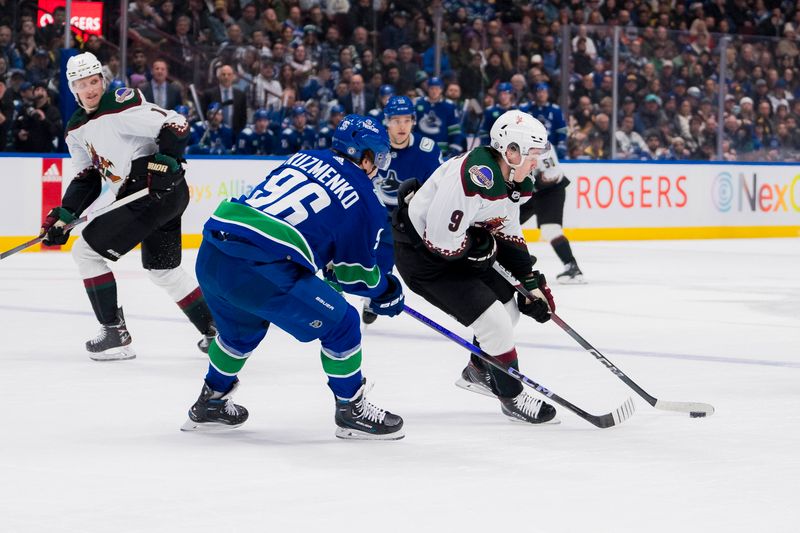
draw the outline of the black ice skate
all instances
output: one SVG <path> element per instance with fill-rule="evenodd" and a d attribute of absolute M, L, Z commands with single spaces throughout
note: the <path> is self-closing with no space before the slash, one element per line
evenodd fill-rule
<path fill-rule="evenodd" d="M 489 371 L 485 368 L 481 369 L 470 361 L 466 367 L 462 370 L 461 377 L 455 383 L 456 386 L 466 390 L 494 398 L 497 396 L 491 391 L 491 380 Z"/>
<path fill-rule="evenodd" d="M 585 282 L 581 271 L 578 266 L 576 260 L 566 264 L 566 270 L 563 272 L 557 275 L 556 279 L 561 284 L 584 284 Z"/>
<path fill-rule="evenodd" d="M 555 408 L 543 401 L 530 396 L 526 392 L 522 392 L 517 396 L 513 398 L 500 398 L 502 412 L 509 418 L 514 421 L 527 422 L 533 424 L 541 424 L 548 423 L 557 424 L 561 422 L 554 418 L 556 414 Z"/>
<path fill-rule="evenodd" d="M 132 340 L 131 336 L 127 329 L 122 308 L 119 308 L 117 314 L 117 320 L 110 324 L 103 324 L 100 331 L 96 337 L 86 342 L 86 349 L 90 353 L 89 357 L 96 361 L 106 361 L 134 359 L 136 355 L 131 346 Z"/>
<path fill-rule="evenodd" d="M 362 315 L 361 317 L 364 324 L 369 325 L 375 322 L 378 317 L 378 315 L 373 312 L 369 305 L 369 300 L 365 300 L 362 310 Z"/>
<path fill-rule="evenodd" d="M 212 390 L 205 382 L 198 400 L 189 410 L 189 418 L 180 429 L 184 431 L 215 431 L 233 429 L 243 424 L 248 419 L 248 410 L 242 406 L 233 403 L 232 396 L 238 387 L 240 381 L 236 380 L 229 391 L 223 395 Z"/>
<path fill-rule="evenodd" d="M 208 332 L 203 334 L 203 337 L 198 341 L 197 345 L 200 351 L 206 354 L 208 353 L 210 344 L 213 341 L 217 334 L 217 330 L 214 324 L 210 324 Z"/>
<path fill-rule="evenodd" d="M 338 427 L 336 431 L 336 437 L 344 439 L 373 440 L 398 440 L 404 438 L 404 433 L 402 429 L 403 421 L 401 417 L 379 408 L 367 401 L 365 397 L 368 390 L 363 379 L 361 387 L 351 400 L 336 399 L 336 408 L 335 421 Z"/>

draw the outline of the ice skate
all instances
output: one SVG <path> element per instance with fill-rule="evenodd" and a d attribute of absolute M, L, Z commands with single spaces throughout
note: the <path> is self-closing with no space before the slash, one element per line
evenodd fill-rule
<path fill-rule="evenodd" d="M 533 424 L 559 424 L 561 421 L 555 418 L 556 410 L 553 406 L 526 393 L 527 392 L 523 392 L 513 398 L 500 398 L 502 412 L 513 421 L 525 422 Z"/>
<path fill-rule="evenodd" d="M 563 272 L 557 275 L 556 279 L 561 284 L 585 284 L 583 275 L 576 262 L 572 261 L 566 265 L 566 270 Z"/>
<path fill-rule="evenodd" d="M 119 308 L 117 314 L 117 320 L 110 324 L 102 324 L 100 331 L 96 337 L 87 341 L 85 345 L 91 359 L 98 361 L 108 361 L 134 359 L 136 355 L 131 346 L 132 340 L 131 336 L 127 329 L 122 308 Z"/>
<path fill-rule="evenodd" d="M 404 438 L 403 421 L 401 417 L 379 408 L 366 400 L 365 396 L 371 387 L 367 388 L 365 384 L 367 380 L 362 380 L 362 386 L 351 400 L 336 399 L 336 409 L 335 420 L 338 427 L 336 431 L 336 437 L 344 439 L 365 440 L 398 440 Z"/>
<path fill-rule="evenodd" d="M 189 410 L 189 418 L 180 429 L 183 431 L 218 431 L 236 428 L 243 424 L 249 416 L 246 408 L 233 402 L 232 396 L 238 387 L 240 381 L 236 380 L 229 391 L 223 395 L 212 390 L 205 382 L 198 400 Z"/>
<path fill-rule="evenodd" d="M 214 324 L 210 324 L 208 333 L 204 333 L 202 338 L 198 341 L 197 345 L 200 351 L 206 354 L 208 353 L 210 344 L 213 341 L 217 334 L 217 330 Z"/>
<path fill-rule="evenodd" d="M 491 380 L 489 371 L 486 368 L 482 369 L 478 368 L 471 360 L 466 367 L 462 370 L 461 376 L 455 383 L 456 386 L 466 390 L 490 397 L 497 398 L 491 389 Z"/>
<path fill-rule="evenodd" d="M 378 317 L 378 315 L 373 312 L 369 305 L 369 300 L 365 300 L 362 310 L 362 314 L 361 317 L 364 324 L 369 325 L 375 322 Z"/>

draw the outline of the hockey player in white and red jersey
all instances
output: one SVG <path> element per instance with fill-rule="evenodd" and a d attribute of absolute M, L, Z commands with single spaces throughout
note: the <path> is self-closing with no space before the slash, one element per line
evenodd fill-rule
<path fill-rule="evenodd" d="M 216 333 L 211 315 L 196 281 L 181 268 L 181 216 L 190 199 L 181 162 L 188 135 L 188 124 L 182 115 L 147 102 L 138 89 L 122 88 L 106 93 L 101 63 L 89 52 L 71 57 L 67 63 L 66 73 L 69 86 L 80 107 L 68 122 L 66 142 L 77 174 L 67 188 L 61 205 L 51 210 L 42 225 L 41 232 L 45 245 L 64 245 L 70 236 L 62 228 L 74 220 L 98 198 L 105 180 L 118 200 L 149 187 L 149 195 L 97 217 L 85 226 L 72 251 L 94 312 L 102 327 L 98 336 L 85 343 L 91 358 L 99 361 L 135 358 L 122 309 L 118 307 L 116 281 L 109 265 L 138 245 L 142 244 L 142 264 L 153 282 L 166 291 L 203 335 L 197 346 L 205 352 Z"/>
<path fill-rule="evenodd" d="M 534 260 L 529 253 L 519 222 L 519 202 L 533 193 L 533 183 L 530 175 L 548 145 L 546 128 L 537 120 L 519 110 L 509 110 L 499 117 L 491 129 L 491 145 L 476 148 L 441 165 L 418 190 L 403 186 L 398 193 L 399 208 L 394 223 L 395 261 L 399 272 L 409 288 L 472 330 L 476 341 L 485 352 L 507 367 L 519 368 L 512 330 L 522 312 L 540 322 L 548 321 L 555 305 L 543 275 L 533 269 Z M 456 384 L 463 388 L 500 399 L 502 412 L 510 418 L 536 424 L 554 421 L 556 408 L 523 392 L 520 382 L 482 362 L 474 355 Z M 514 299 L 514 289 L 491 267 L 495 260 L 513 273 L 537 297 L 532 302 L 523 298 Z"/>

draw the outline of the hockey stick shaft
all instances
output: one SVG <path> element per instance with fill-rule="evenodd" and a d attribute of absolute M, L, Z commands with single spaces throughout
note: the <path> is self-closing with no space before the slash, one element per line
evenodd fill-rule
<path fill-rule="evenodd" d="M 547 398 L 571 411 L 583 419 L 600 428 L 606 428 L 621 424 L 633 415 L 635 407 L 633 402 L 630 398 L 612 413 L 597 416 L 589 413 L 524 375 L 514 368 L 508 368 L 498 362 L 491 356 L 478 347 L 408 306 L 404 304 L 404 311 L 417 320 L 463 347 L 478 357 L 484 362 L 493 366 L 518 381 L 531 387 Z"/>
<path fill-rule="evenodd" d="M 597 359 L 604 366 L 653 407 L 664 410 L 692 413 L 702 413 L 705 417 L 714 413 L 714 408 L 710 404 L 698 402 L 672 402 L 659 400 L 644 390 L 634 381 L 571 327 L 560 317 L 555 312 L 551 312 L 551 319 L 583 348 Z M 501 265 L 494 263 L 493 268 L 524 297 L 530 300 L 537 298 L 518 280 L 507 270 Z"/>
<path fill-rule="evenodd" d="M 65 233 L 77 226 L 89 220 L 107 213 L 134 201 L 141 199 L 149 194 L 149 189 L 143 189 L 133 194 L 80 217 L 65 225 L 63 229 Z M 4 259 L 21 251 L 39 243 L 44 240 L 44 236 L 39 236 L 4 252 L 0 253 L 0 260 Z"/>

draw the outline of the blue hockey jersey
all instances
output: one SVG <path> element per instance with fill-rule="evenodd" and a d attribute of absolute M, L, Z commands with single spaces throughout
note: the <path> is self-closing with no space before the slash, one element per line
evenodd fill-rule
<path fill-rule="evenodd" d="M 187 154 L 204 154 L 219 155 L 230 154 L 234 143 L 234 138 L 232 129 L 222 123 L 219 127 L 206 132 L 205 124 L 198 121 L 192 127 L 190 131 L 190 138 L 187 149 Z"/>
<path fill-rule="evenodd" d="M 317 136 L 317 143 L 316 147 L 319 149 L 324 149 L 332 147 L 332 138 L 335 127 L 331 127 L 330 125 L 326 125 L 319 129 Z"/>
<path fill-rule="evenodd" d="M 302 150 L 311 150 L 317 148 L 317 135 L 315 129 L 307 125 L 300 132 L 293 127 L 289 127 L 282 130 L 280 138 L 280 146 L 278 153 L 282 155 L 290 155 Z"/>
<path fill-rule="evenodd" d="M 254 246 L 243 244 L 240 252 L 243 257 L 257 261 L 291 260 L 313 272 L 331 265 L 337 281 L 346 292 L 369 297 L 378 296 L 386 290 L 387 282 L 376 264 L 376 249 L 386 220 L 386 211 L 377 198 L 370 180 L 362 170 L 350 161 L 325 150 L 301 151 L 290 157 L 247 195 L 222 202 L 205 225 L 204 234 L 215 231 L 224 232 L 234 244 L 237 238 L 246 240 Z"/>
<path fill-rule="evenodd" d="M 376 193 L 390 211 L 394 210 L 397 205 L 397 191 L 400 184 L 404 181 L 416 178 L 422 184 L 442 164 L 442 156 L 440 150 L 434 141 L 426 137 L 416 137 L 411 133 L 408 146 L 402 149 L 391 148 L 391 162 L 388 171 L 379 171 L 373 182 Z"/>
<path fill-rule="evenodd" d="M 270 155 L 276 152 L 277 147 L 277 143 L 274 135 L 272 131 L 268 129 L 263 133 L 258 133 L 251 127 L 245 127 L 239 135 L 236 145 L 236 153 L 246 155 Z"/>
<path fill-rule="evenodd" d="M 549 132 L 548 139 L 552 146 L 555 147 L 558 157 L 563 159 L 566 155 L 567 126 L 564 119 L 563 113 L 558 105 L 549 103 L 543 106 L 540 106 L 534 103 L 519 107 L 521 111 L 529 113 L 546 127 Z"/>
<path fill-rule="evenodd" d="M 502 108 L 499 104 L 495 104 L 484 111 L 483 119 L 481 125 L 479 134 L 480 138 L 480 143 L 483 145 L 490 145 L 490 135 L 491 129 L 497 119 L 504 113 L 515 108 L 515 106 L 511 106 L 507 108 Z"/>
<path fill-rule="evenodd" d="M 419 98 L 415 105 L 417 120 L 416 130 L 436 142 L 442 153 L 451 156 L 459 154 L 463 151 L 463 135 L 460 123 L 458 119 L 455 105 L 445 100 L 441 100 L 433 104 L 426 98 Z"/>

